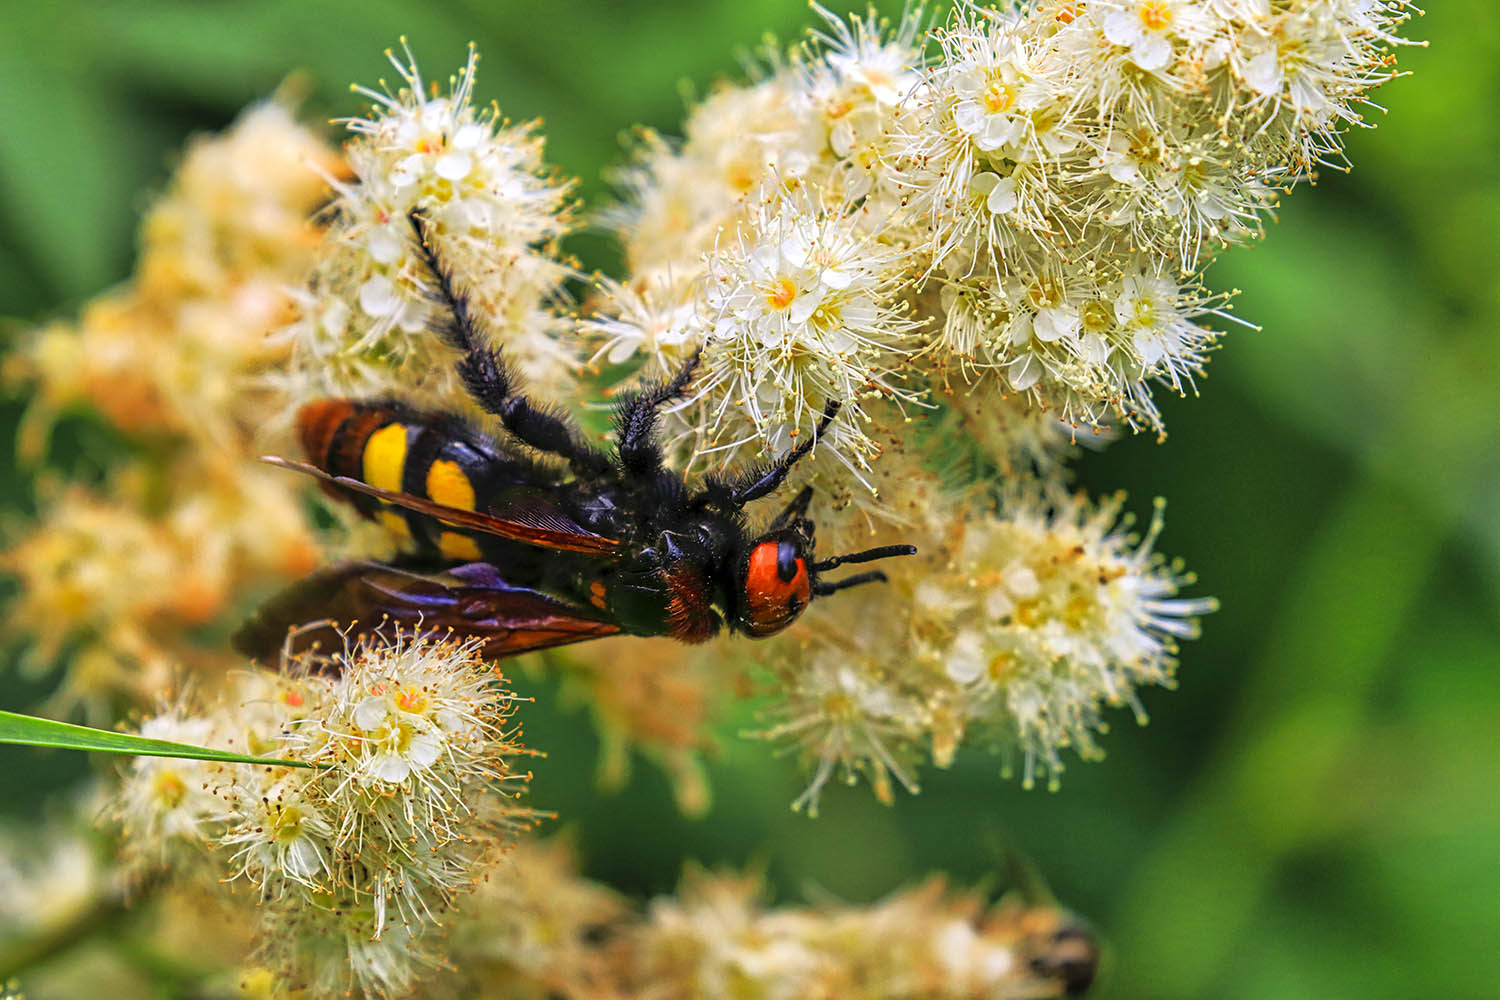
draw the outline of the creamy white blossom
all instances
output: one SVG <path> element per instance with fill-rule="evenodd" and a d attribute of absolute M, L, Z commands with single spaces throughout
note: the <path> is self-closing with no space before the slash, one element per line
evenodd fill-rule
<path fill-rule="evenodd" d="M 897 376 L 912 326 L 895 297 L 901 280 L 900 254 L 862 235 L 851 216 L 805 197 L 787 197 L 762 205 L 741 237 L 718 247 L 709 259 L 703 301 L 711 324 L 703 357 L 707 373 L 701 393 L 711 442 L 778 452 L 797 443 L 799 436 L 814 432 L 830 402 L 842 404 L 844 436 L 829 443 L 848 450 L 850 459 L 863 462 L 876 449 L 860 430 L 863 400 L 869 397 L 907 397 Z"/>
<path fill-rule="evenodd" d="M 369 116 L 344 120 L 353 136 L 344 149 L 352 179 L 329 178 L 338 195 L 318 268 L 302 298 L 302 317 L 282 334 L 293 346 L 292 376 L 283 379 L 294 396 L 305 399 L 323 395 L 371 396 L 396 391 L 450 408 L 461 401 L 448 350 L 428 329 L 435 309 L 408 215 L 415 210 L 425 215 L 427 236 L 508 358 L 528 381 L 555 391 L 569 391 L 576 360 L 564 337 L 563 282 L 570 274 L 555 245 L 569 227 L 568 185 L 543 172 L 542 141 L 531 125 L 510 125 L 494 106 L 478 109 L 472 104 L 477 55 L 471 47 L 468 61 L 443 94 L 429 91 L 410 54 L 389 56 L 404 85 L 397 90 L 354 88 L 373 102 Z"/>
<path fill-rule="evenodd" d="M 111 809 L 124 825 L 132 859 L 216 859 L 223 878 L 251 882 L 262 900 L 260 953 L 295 985 L 314 986 L 323 997 L 357 987 L 372 995 L 398 994 L 410 984 L 416 969 L 439 962 L 430 938 L 443 915 L 493 859 L 503 838 L 527 823 L 527 813 L 510 804 L 518 780 L 509 763 L 519 752 L 508 720 L 513 697 L 491 665 L 480 657 L 478 644 L 402 634 L 283 664 L 281 672 L 245 671 L 198 717 L 172 712 L 144 722 L 143 735 L 302 762 L 312 767 L 214 764 L 189 760 L 140 758 L 132 765 Z"/>
<path fill-rule="evenodd" d="M 1152 551 L 1162 525 L 1160 505 L 1143 537 L 1132 536 L 1120 494 L 1101 501 L 1034 484 L 1011 487 L 994 513 L 952 496 L 936 498 L 924 523 L 903 526 L 899 537 L 918 544 L 916 571 L 902 574 L 861 601 L 846 600 L 810 620 L 805 642 L 775 660 L 774 722 L 759 734 L 793 744 L 811 764 L 810 784 L 797 804 L 813 807 L 830 776 L 866 777 L 883 800 L 891 798 L 891 777 L 915 791 L 914 765 L 923 755 L 946 767 L 964 742 L 977 742 L 1021 759 L 1023 783 L 1030 786 L 1039 770 L 1055 782 L 1067 747 L 1087 758 L 1101 755 L 1096 739 L 1106 706 L 1129 706 L 1144 721 L 1137 687 L 1172 684 L 1178 640 L 1198 635 L 1198 617 L 1215 609 L 1213 599 L 1177 596 L 1194 579 Z"/>

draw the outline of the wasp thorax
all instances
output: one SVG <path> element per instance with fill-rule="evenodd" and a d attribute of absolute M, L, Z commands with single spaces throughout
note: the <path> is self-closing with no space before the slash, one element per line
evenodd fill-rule
<path fill-rule="evenodd" d="M 752 547 L 743 565 L 742 604 L 737 623 L 740 630 L 753 637 L 765 637 L 781 631 L 795 619 L 811 600 L 812 588 L 808 566 L 798 543 L 790 538 L 762 540 Z"/>

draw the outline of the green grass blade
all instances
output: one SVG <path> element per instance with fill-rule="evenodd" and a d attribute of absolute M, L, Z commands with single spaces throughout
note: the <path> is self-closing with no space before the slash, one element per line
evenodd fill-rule
<path fill-rule="evenodd" d="M 294 760 L 263 758 L 121 733 L 100 730 L 0 710 L 0 742 L 45 747 L 149 756 L 182 758 L 235 763 L 266 764 L 299 767 L 327 766 Z"/>

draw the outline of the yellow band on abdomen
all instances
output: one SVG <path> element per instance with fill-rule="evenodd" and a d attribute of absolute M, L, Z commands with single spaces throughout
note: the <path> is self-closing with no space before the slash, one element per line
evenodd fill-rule
<path fill-rule="evenodd" d="M 473 485 L 457 462 L 444 459 L 433 462 L 426 476 L 426 488 L 428 499 L 445 506 L 468 510 L 475 510 L 476 495 Z"/>
<path fill-rule="evenodd" d="M 364 481 L 372 486 L 393 492 L 402 492 L 404 467 L 407 451 L 408 427 L 399 423 L 392 423 L 371 434 L 365 445 L 362 464 Z"/>

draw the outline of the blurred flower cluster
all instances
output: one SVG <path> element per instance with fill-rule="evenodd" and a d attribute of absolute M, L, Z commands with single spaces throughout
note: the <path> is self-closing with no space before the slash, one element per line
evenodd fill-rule
<path fill-rule="evenodd" d="M 67 649 L 71 666 L 52 706 L 60 713 L 82 703 L 92 719 L 109 721 L 120 697 L 138 704 L 160 695 L 183 665 L 225 665 L 220 645 L 194 641 L 194 634 L 236 608 L 248 586 L 295 578 L 318 563 L 318 545 L 301 503 L 273 471 L 253 463 L 258 428 L 281 411 L 283 402 L 259 382 L 287 353 L 269 338 L 294 315 L 293 291 L 315 259 L 321 236 L 308 218 L 327 196 L 326 184 L 309 165 L 330 176 L 343 171 L 338 153 L 275 100 L 252 108 L 223 136 L 199 139 L 186 152 L 166 193 L 150 208 L 141 231 L 140 261 L 134 278 L 89 304 L 77 322 L 55 322 L 31 334 L 5 362 L 5 378 L 33 394 L 17 446 L 23 462 L 40 463 L 47 455 L 50 430 L 63 414 L 85 412 L 109 424 L 117 442 L 103 481 L 95 485 L 65 484 L 44 473 L 38 499 L 40 521 L 21 530 L 0 559 L 21 581 L 20 597 L 9 611 L 13 630 L 36 639 L 31 661 L 43 670 Z"/>
<path fill-rule="evenodd" d="M 302 767 L 138 758 L 107 798 L 123 845 L 115 870 L 91 860 L 86 882 L 164 895 L 186 941 L 226 923 L 253 930 L 255 960 L 238 971 L 243 996 L 853 997 L 1049 997 L 1079 994 L 1093 978 L 1098 945 L 1052 905 L 951 893 L 937 881 L 867 906 L 768 908 L 755 877 L 697 873 L 642 912 L 579 874 L 566 847 L 530 838 L 512 693 L 464 637 L 410 635 L 283 657 L 279 670 L 241 670 L 221 641 L 252 598 L 340 552 L 370 557 L 398 546 L 375 522 L 319 533 L 298 483 L 251 460 L 264 450 L 287 454 L 297 408 L 323 398 L 389 399 L 470 417 L 409 216 L 419 210 L 431 245 L 535 398 L 578 406 L 701 358 L 689 397 L 663 416 L 668 461 L 691 475 L 770 458 L 822 434 L 794 485 L 812 485 L 820 549 L 915 544 L 886 584 L 817 603 L 785 637 L 763 645 L 616 638 L 532 657 L 589 707 L 604 736 L 603 777 L 618 782 L 637 749 L 667 770 L 684 812 L 706 810 L 711 791 L 700 763 L 725 705 L 758 695 L 758 736 L 797 754 L 808 780 L 795 805 L 813 813 L 829 780 L 867 781 L 883 802 L 971 744 L 1000 753 L 1002 770 L 1055 785 L 1068 750 L 1096 759 L 1111 707 L 1145 718 L 1139 687 L 1172 684 L 1179 650 L 1215 602 L 1185 593 L 1194 576 L 1156 552 L 1163 504 L 1138 531 L 1124 496 L 1091 497 L 1070 483 L 1070 460 L 1129 431 L 1163 432 L 1153 391 L 1192 393 L 1229 306 L 1202 278 L 1217 252 L 1258 237 L 1279 193 L 1341 159 L 1341 134 L 1394 71 L 1390 53 L 1410 8 L 1399 0 L 1040 0 L 991 10 L 962 2 L 939 28 L 916 9 L 894 22 L 830 14 L 803 45 L 768 52 L 748 82 L 721 84 L 690 110 L 681 139 L 639 132 L 614 205 L 594 215 L 622 240 L 627 271 L 586 285 L 560 245 L 579 215 L 568 182 L 546 167 L 539 130 L 474 106 L 476 54 L 441 88 L 393 54 L 400 85 L 360 91 L 373 102 L 337 153 L 278 102 L 252 108 L 227 134 L 194 143 L 144 226 L 138 274 L 67 322 L 36 330 L 6 363 L 5 377 L 35 396 L 20 433 L 21 455 L 40 463 L 59 416 L 83 411 L 108 424 L 121 447 L 97 486 L 40 481 L 41 517 L 9 538 L 3 565 L 21 580 L 11 622 L 34 640 L 34 661 L 69 663 L 51 710 L 118 722 L 122 703 L 170 705 L 138 726 L 142 735 L 293 762 Z M 29 900 L 41 872 L 0 857 L 0 884 Z"/>
<path fill-rule="evenodd" d="M 156 881 L 146 890 L 156 905 L 156 927 L 140 947 L 160 966 L 201 967 L 211 956 L 217 966 L 197 995 L 283 1000 L 354 995 L 393 996 L 409 993 L 414 970 L 420 977 L 418 996 L 475 1000 L 627 1000 L 633 998 L 799 997 L 962 1000 L 1038 1000 L 1083 995 L 1099 972 L 1100 948 L 1089 929 L 1050 900 L 1013 892 L 991 903 L 978 891 L 954 891 L 939 877 L 866 905 L 770 906 L 760 874 L 688 869 L 677 892 L 635 907 L 608 887 L 581 875 L 570 843 L 522 834 L 490 857 L 486 875 L 450 898 L 440 941 L 435 919 L 373 928 L 371 907 L 338 909 L 336 896 L 294 909 L 283 902 L 258 905 L 252 895 L 227 893 L 203 880 Z M 62 906 L 64 919 L 100 889 L 101 870 L 86 839 L 60 828 L 47 864 L 0 865 L 0 885 L 15 892 L 15 904 L 0 912 L 0 928 L 46 924 Z M 46 996 L 99 989 L 100 976 L 128 981 L 129 970 L 104 963 L 99 970 L 31 976 Z M 225 826 L 212 818 L 199 824 L 197 845 L 227 857 Z M 96 881 L 66 886 L 47 870 L 60 863 Z M 283 875 L 276 880 L 291 897 L 306 897 L 305 876 Z M 285 820 L 267 829 L 259 841 L 287 840 Z M 327 843 L 331 838 L 322 825 L 293 839 Z M 416 785 L 388 789 L 398 799 L 416 801 Z M 175 851 L 189 849 L 185 833 L 177 833 Z M 51 909 L 23 905 L 45 895 Z M 306 782 L 332 788 L 327 777 Z M 207 781 L 229 780 L 217 771 Z"/>

